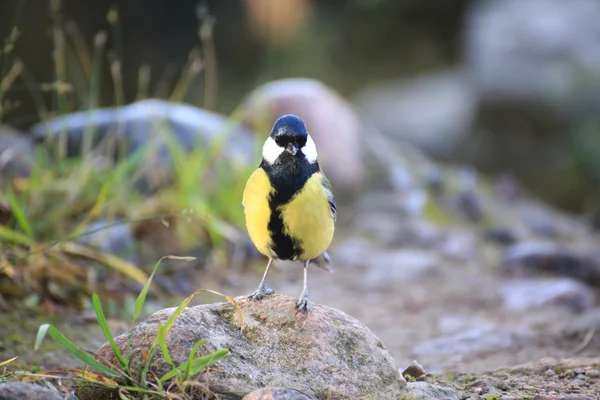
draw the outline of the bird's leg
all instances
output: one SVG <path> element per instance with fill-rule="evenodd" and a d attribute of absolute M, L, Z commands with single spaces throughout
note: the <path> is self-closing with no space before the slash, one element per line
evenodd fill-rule
<path fill-rule="evenodd" d="M 311 261 L 305 261 L 304 264 L 304 279 L 303 290 L 299 298 L 296 306 L 297 306 L 298 311 L 308 311 L 310 307 L 309 304 L 309 296 L 307 284 L 308 268 L 309 262 Z"/>
<path fill-rule="evenodd" d="M 267 295 L 270 295 L 274 293 L 273 289 L 265 287 L 265 281 L 268 274 L 269 269 L 273 260 L 273 259 L 269 258 L 269 261 L 261 281 L 256 291 L 250 295 L 249 294 L 248 299 L 256 300 L 260 300 L 261 299 Z"/>

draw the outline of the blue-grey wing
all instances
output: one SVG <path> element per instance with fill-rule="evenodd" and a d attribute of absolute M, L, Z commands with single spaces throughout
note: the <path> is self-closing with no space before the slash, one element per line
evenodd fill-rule
<path fill-rule="evenodd" d="M 331 184 L 324 174 L 322 174 L 322 184 L 327 196 L 327 198 L 332 217 L 335 223 L 337 216 L 337 208 L 336 203 Z"/>

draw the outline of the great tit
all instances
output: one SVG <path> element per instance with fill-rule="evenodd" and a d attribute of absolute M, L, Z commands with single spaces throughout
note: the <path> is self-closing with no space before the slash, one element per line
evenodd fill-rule
<path fill-rule="evenodd" d="M 257 300 L 275 292 L 264 284 L 270 267 L 274 259 L 301 261 L 304 265 L 304 286 L 296 306 L 299 311 L 309 311 L 309 297 L 307 283 L 308 266 L 310 261 L 318 257 L 328 261 L 327 249 L 333 239 L 336 216 L 336 204 L 330 183 L 319 167 L 315 143 L 309 134 L 303 120 L 298 116 L 290 114 L 282 116 L 275 122 L 262 150 L 262 160 L 258 168 L 247 181 L 243 196 L 243 202 L 247 229 L 251 239 L 258 251 L 269 258 L 263 277 L 256 291 L 247 298 Z"/>

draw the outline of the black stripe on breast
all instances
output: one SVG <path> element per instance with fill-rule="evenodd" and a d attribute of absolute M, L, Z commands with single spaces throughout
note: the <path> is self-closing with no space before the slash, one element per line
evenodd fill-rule
<path fill-rule="evenodd" d="M 268 228 L 271 234 L 272 248 L 278 259 L 285 260 L 293 260 L 300 256 L 303 250 L 299 241 L 284 233 L 284 226 L 282 216 L 278 208 L 287 203 L 302 189 L 304 185 L 312 175 L 320 170 L 318 163 L 309 163 L 304 159 L 300 159 L 296 159 L 274 164 L 269 164 L 263 160 L 260 166 L 266 172 L 271 184 L 276 192 L 269 197 L 269 205 L 271 212 Z"/>

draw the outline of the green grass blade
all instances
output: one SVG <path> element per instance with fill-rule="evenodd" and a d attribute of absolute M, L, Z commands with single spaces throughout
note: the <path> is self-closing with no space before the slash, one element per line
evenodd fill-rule
<path fill-rule="evenodd" d="M 191 376 L 195 375 L 201 372 L 209 366 L 215 363 L 221 359 L 229 354 L 229 349 L 220 349 L 206 356 L 198 358 L 193 360 L 192 365 L 191 372 Z"/>
<path fill-rule="evenodd" d="M 34 239 L 34 235 L 33 230 L 29 222 L 26 217 L 24 212 L 15 195 L 13 191 L 9 186 L 8 193 L 9 203 L 11 207 L 11 210 L 14 215 L 17 222 L 19 226 L 23 231 L 29 238 Z"/>
<path fill-rule="evenodd" d="M 193 360 L 191 364 L 190 372 L 190 376 L 195 375 L 201 372 L 209 366 L 215 363 L 225 356 L 229 353 L 228 349 L 220 349 L 210 354 Z M 159 379 L 160 382 L 164 382 L 169 380 L 179 373 L 184 372 L 187 368 L 189 361 L 181 366 L 169 372 Z"/>
<path fill-rule="evenodd" d="M 79 349 L 58 330 L 52 325 L 48 324 L 44 324 L 40 326 L 37 334 L 35 344 L 35 349 L 38 350 L 46 334 L 50 335 L 52 338 L 66 350 L 85 364 L 90 367 L 106 375 L 113 377 L 119 377 L 122 375 L 118 372 L 114 371 L 95 359 L 87 353 Z"/>
<path fill-rule="evenodd" d="M 35 244 L 35 241 L 31 238 L 21 233 L 0 224 L 0 238 L 1 240 L 25 246 L 31 246 Z"/>
<path fill-rule="evenodd" d="M 201 339 L 193 346 L 192 350 L 189 355 L 183 379 L 184 381 L 188 379 L 190 376 L 191 372 L 192 362 L 196 355 L 199 348 L 205 341 L 205 339 Z"/>
<path fill-rule="evenodd" d="M 175 366 L 172 360 L 167 344 L 167 333 L 165 327 L 161 324 L 159 324 L 158 332 L 157 337 L 158 335 L 158 342 L 159 344 L 165 360 L 174 370 Z"/>
<path fill-rule="evenodd" d="M 92 294 L 92 302 L 96 317 L 105 337 L 108 341 L 116 357 L 122 368 L 126 370 L 128 365 L 117 346 L 113 336 L 108 326 L 102 307 L 101 303 L 96 293 Z"/>
<path fill-rule="evenodd" d="M 152 280 L 158 269 L 158 268 L 164 259 L 168 259 L 190 261 L 195 260 L 195 257 L 182 257 L 169 255 L 161 258 L 155 265 L 151 274 L 149 278 L 143 287 L 135 302 L 134 312 L 133 317 L 133 323 L 135 324 L 142 310 L 146 300 L 147 294 L 149 290 Z"/>

